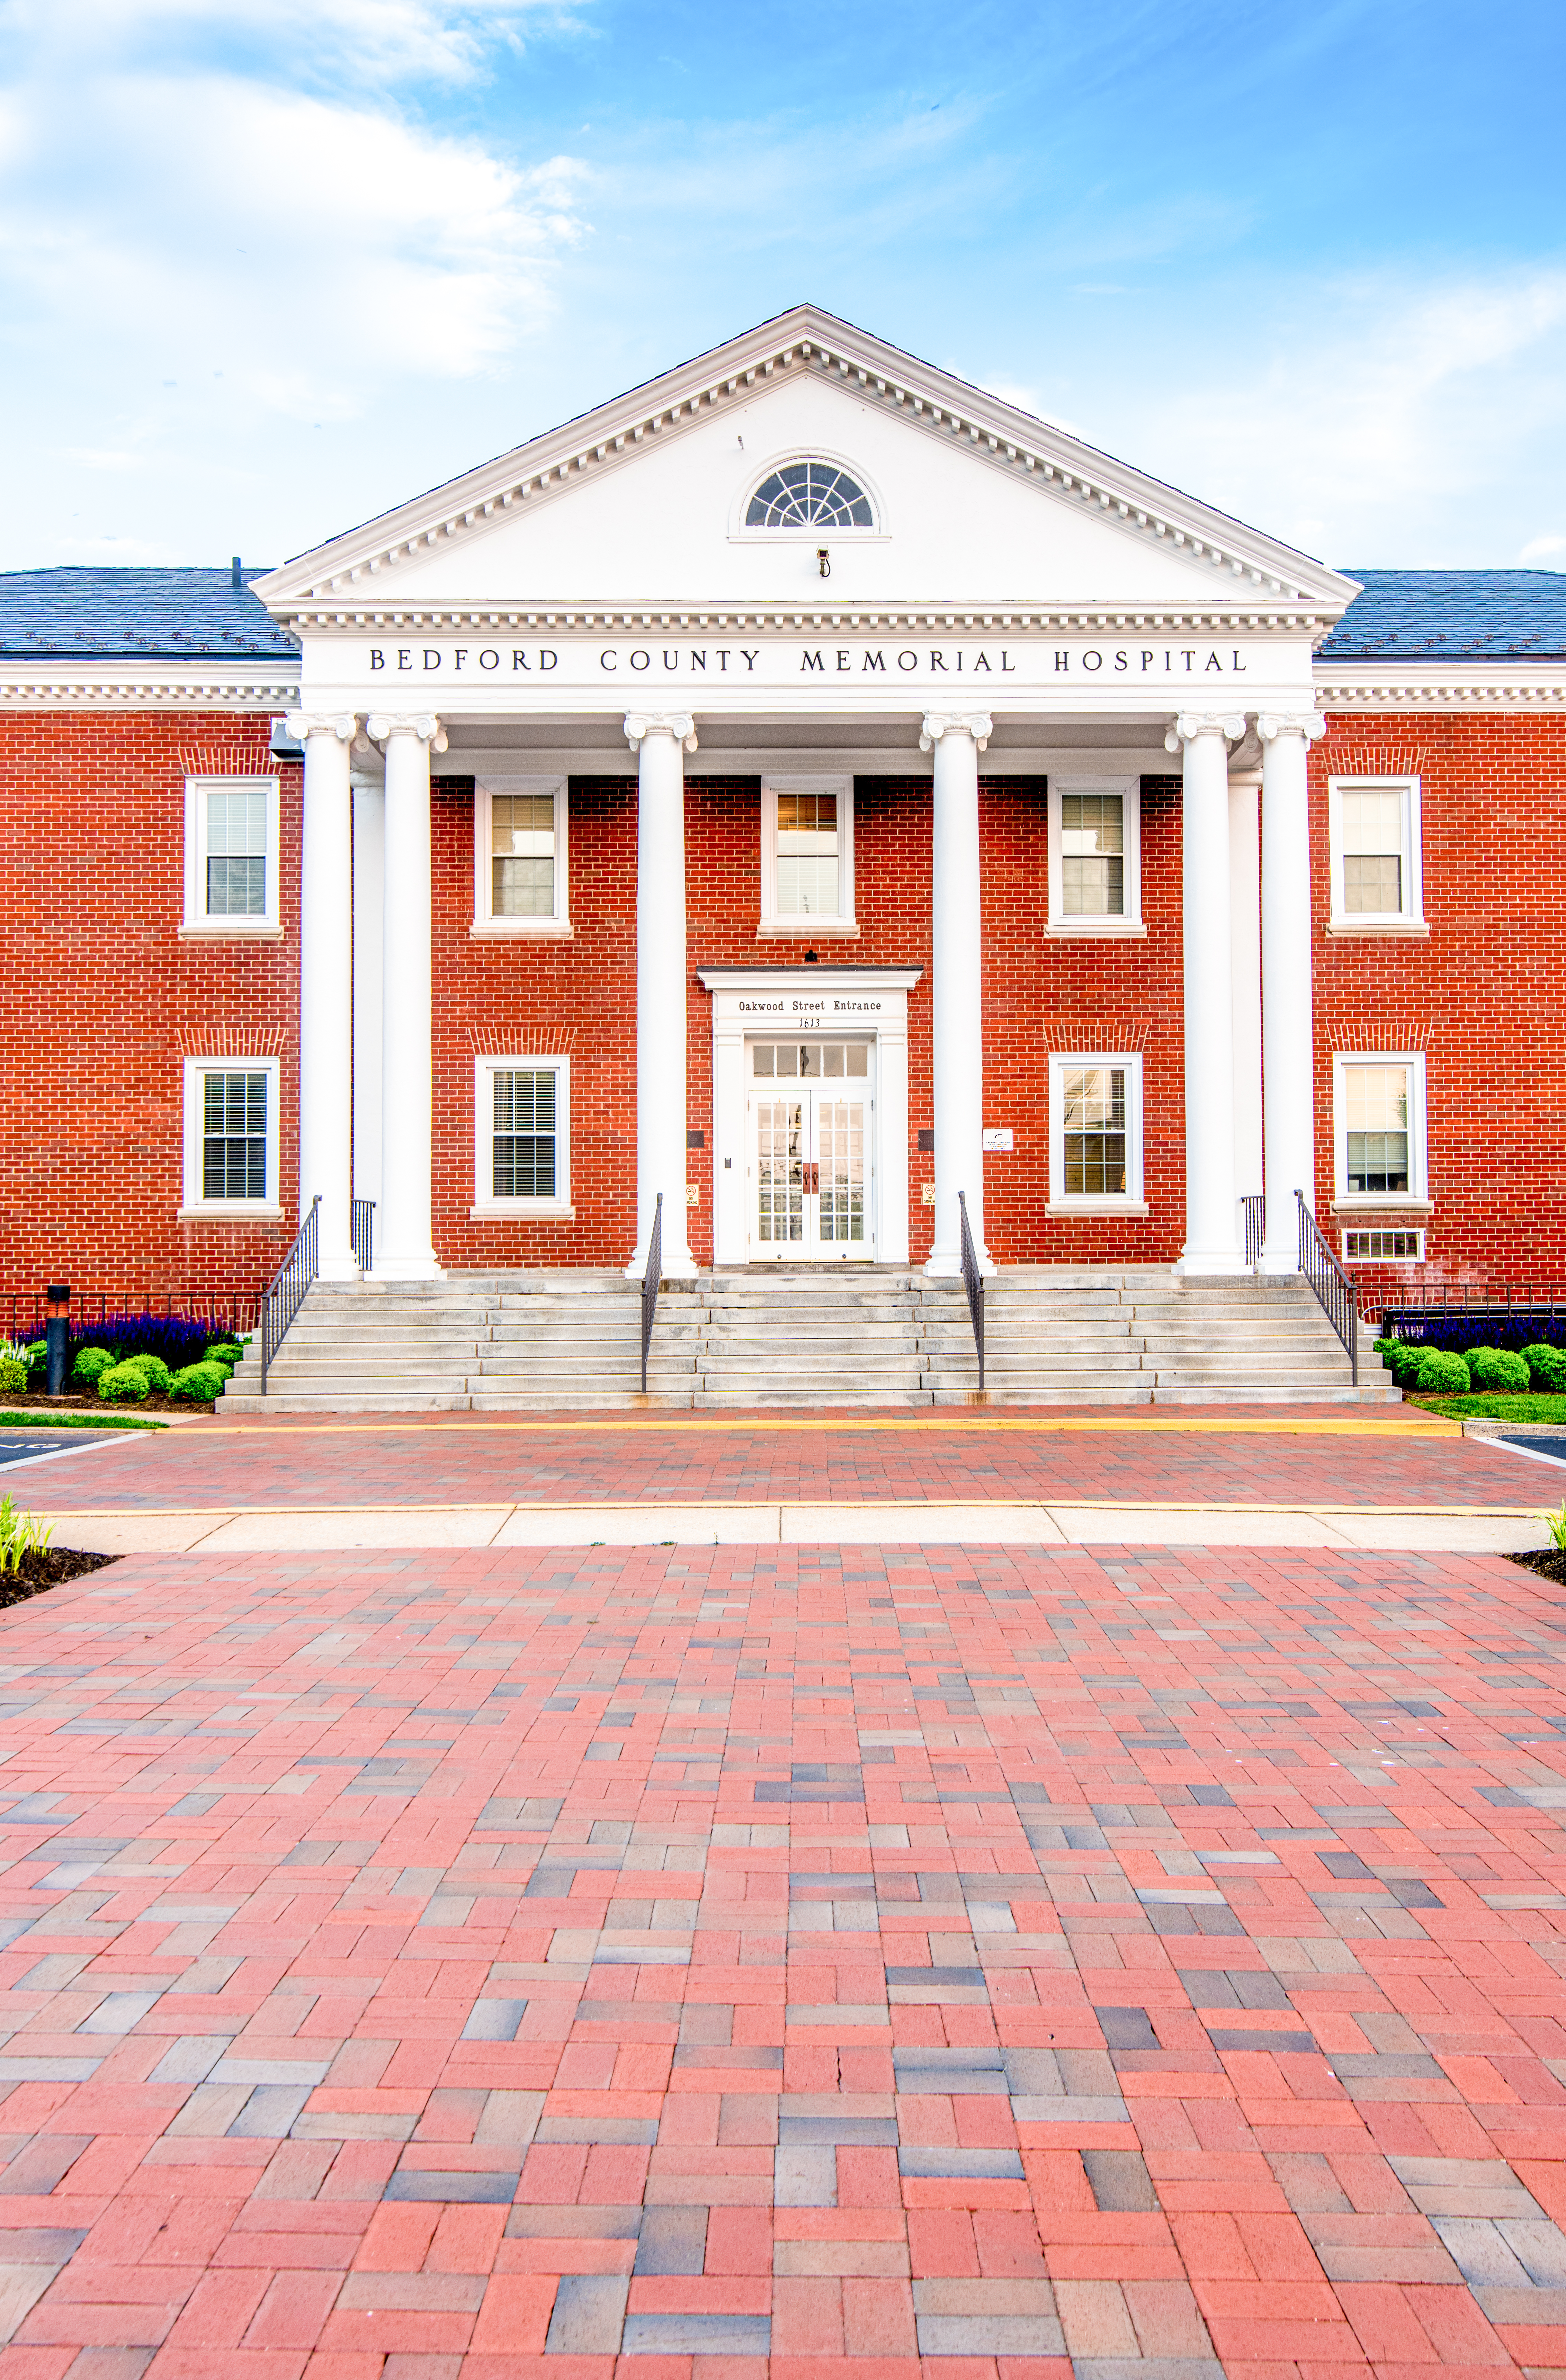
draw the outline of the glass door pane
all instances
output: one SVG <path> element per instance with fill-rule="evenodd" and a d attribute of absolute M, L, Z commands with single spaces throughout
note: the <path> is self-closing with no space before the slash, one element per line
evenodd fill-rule
<path fill-rule="evenodd" d="M 805 1109 L 797 1100 L 759 1100 L 756 1107 L 757 1131 L 756 1188 L 757 1203 L 757 1238 L 764 1253 L 773 1253 L 782 1245 L 791 1245 L 796 1253 L 803 1253 L 805 1224 L 804 1190 L 805 1138 Z"/>
<path fill-rule="evenodd" d="M 824 1251 L 865 1253 L 866 1229 L 866 1109 L 864 1101 L 821 1098 L 817 1108 L 817 1140 L 819 1185 L 819 1236 Z"/>

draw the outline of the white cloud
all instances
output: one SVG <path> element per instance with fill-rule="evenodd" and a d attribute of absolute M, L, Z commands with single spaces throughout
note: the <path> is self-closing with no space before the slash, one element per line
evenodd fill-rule
<path fill-rule="evenodd" d="M 188 543 L 180 520 L 199 488 L 246 488 L 264 469 L 286 475 L 287 440 L 384 409 L 388 391 L 439 387 L 492 371 L 552 318 L 556 265 L 584 234 L 578 209 L 586 171 L 568 156 L 521 163 L 483 140 L 431 129 L 375 80 L 473 72 L 479 37 L 513 35 L 526 11 L 496 4 L 440 8 L 405 0 L 184 0 L 116 8 L 106 0 L 15 0 L 0 11 L 13 79 L 0 109 L 0 315 L 8 330 L 10 439 L 48 460 L 31 486 L 12 489 L 10 544 L 66 543 L 73 503 L 87 505 L 95 530 Z M 123 484 L 106 522 L 107 476 L 146 465 L 145 515 L 127 515 Z M 354 65 L 310 89 L 296 87 L 294 64 L 354 52 Z"/>
<path fill-rule="evenodd" d="M 1524 545 L 1517 556 L 1518 565 L 1523 567 L 1546 565 L 1554 558 L 1566 552 L 1566 536 L 1549 534 L 1536 537 Z"/>
<path fill-rule="evenodd" d="M 1138 459 L 1238 515 L 1341 563 L 1425 565 L 1502 559 L 1518 542 L 1512 521 L 1525 519 L 1531 473 L 1558 481 L 1560 441 L 1566 427 L 1566 271 L 1551 266 L 1501 275 L 1452 277 L 1421 288 L 1405 274 L 1287 291 L 1256 312 L 1248 341 L 1227 343 L 1209 371 L 1169 371 L 1160 382 Z M 1459 499 L 1474 550 L 1453 553 L 1450 527 Z"/>

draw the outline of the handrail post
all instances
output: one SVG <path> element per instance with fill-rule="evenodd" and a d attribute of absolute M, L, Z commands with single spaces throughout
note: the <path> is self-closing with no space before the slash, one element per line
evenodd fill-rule
<path fill-rule="evenodd" d="M 1317 1225 L 1301 1190 L 1296 1187 L 1300 1269 L 1350 1358 L 1352 1385 L 1357 1390 L 1359 1366 L 1357 1290 Z"/>
<path fill-rule="evenodd" d="M 317 1193 L 275 1277 L 263 1293 L 261 1302 L 261 1395 L 266 1396 L 269 1371 L 282 1341 L 319 1269 L 319 1212 L 322 1199 Z"/>
<path fill-rule="evenodd" d="M 961 1267 L 976 1342 L 978 1368 L 978 1385 L 980 1395 L 985 1391 L 984 1277 L 978 1265 L 965 1203 L 965 1194 L 959 1190 Z"/>
<path fill-rule="evenodd" d="M 649 1239 L 648 1257 L 641 1287 L 641 1327 L 640 1378 L 641 1394 L 647 1394 L 649 1356 L 662 1273 L 662 1215 L 664 1195 L 661 1192 L 656 1195 L 655 1209 Z"/>

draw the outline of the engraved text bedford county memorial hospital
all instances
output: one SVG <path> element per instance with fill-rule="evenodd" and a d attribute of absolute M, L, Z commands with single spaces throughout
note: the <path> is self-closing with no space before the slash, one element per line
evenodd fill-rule
<path fill-rule="evenodd" d="M 797 645 L 793 642 L 758 647 L 675 645 L 532 646 L 389 644 L 368 646 L 359 674 L 543 676 L 559 673 L 562 684 L 583 685 L 603 675 L 648 673 L 701 678 L 750 677 L 766 684 L 784 684 L 805 675 L 964 675 L 980 680 L 1015 679 L 1020 686 L 1048 685 L 1052 679 L 1115 675 L 1165 679 L 1247 674 L 1246 647 L 1160 644 L 1109 647 L 1077 644 L 1029 647 L 946 644 L 936 646 Z M 1268 660 L 1277 660 L 1279 638 L 1269 641 Z"/>

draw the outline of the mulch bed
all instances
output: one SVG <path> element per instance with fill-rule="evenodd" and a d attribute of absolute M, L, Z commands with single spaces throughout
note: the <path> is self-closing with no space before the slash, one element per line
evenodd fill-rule
<path fill-rule="evenodd" d="M 0 1610 L 107 1566 L 120 1557 L 66 1548 L 24 1553 L 18 1573 L 0 1572 Z"/>
<path fill-rule="evenodd" d="M 146 1415 L 212 1413 L 212 1404 L 175 1399 L 152 1392 L 142 1402 L 121 1405 L 100 1398 L 96 1393 L 87 1396 L 70 1393 L 55 1398 L 42 1390 L 30 1390 L 0 1398 L 0 1408 L 8 1411 L 35 1411 L 41 1415 L 64 1412 L 91 1413 L 100 1417 L 112 1417 L 119 1414 Z"/>
<path fill-rule="evenodd" d="M 1552 1548 L 1533 1549 L 1514 1553 L 1508 1557 L 1513 1562 L 1558 1584 L 1566 1585 L 1566 1551 Z"/>

